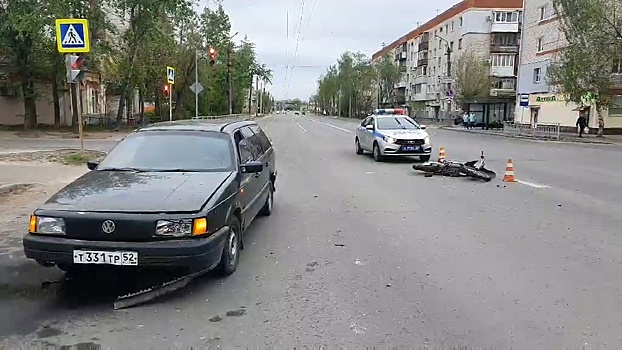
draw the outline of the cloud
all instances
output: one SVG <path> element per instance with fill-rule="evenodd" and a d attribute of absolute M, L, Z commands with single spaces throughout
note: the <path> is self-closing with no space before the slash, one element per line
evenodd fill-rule
<path fill-rule="evenodd" d="M 255 43 L 259 59 L 274 71 L 273 85 L 270 89 L 277 99 L 288 98 L 307 99 L 316 92 L 317 80 L 329 66 L 336 63 L 340 55 L 346 51 L 361 51 L 369 56 L 380 49 L 383 42 L 388 44 L 416 27 L 417 22 L 424 23 L 458 1 L 440 0 L 431 5 L 421 1 L 385 0 L 380 1 L 360 0 L 223 0 L 222 3 L 232 22 L 233 32 L 238 31 L 240 36 L 247 35 L 249 39 Z M 214 7 L 214 0 L 201 0 L 203 6 L 210 1 L 209 7 Z M 303 5 L 302 25 L 299 24 L 301 4 Z M 291 67 L 287 72 L 286 81 L 286 65 Z M 296 41 L 299 47 L 296 54 Z"/>

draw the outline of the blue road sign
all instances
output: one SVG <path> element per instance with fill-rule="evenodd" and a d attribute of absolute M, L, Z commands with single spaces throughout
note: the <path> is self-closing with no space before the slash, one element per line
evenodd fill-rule
<path fill-rule="evenodd" d="M 167 66 L 167 82 L 170 84 L 174 84 L 175 82 L 175 70 L 173 67 Z"/>
<path fill-rule="evenodd" d="M 528 107 L 529 105 L 529 94 L 521 94 L 520 96 L 520 100 L 519 102 L 521 107 Z"/>
<path fill-rule="evenodd" d="M 90 51 L 90 45 L 88 24 L 88 20 L 84 19 L 56 19 L 56 32 L 57 48 L 60 53 L 86 53 Z"/>

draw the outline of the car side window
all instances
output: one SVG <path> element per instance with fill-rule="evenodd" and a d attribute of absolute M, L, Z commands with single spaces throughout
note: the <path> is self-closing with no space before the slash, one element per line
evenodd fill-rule
<path fill-rule="evenodd" d="M 234 138 L 236 142 L 236 146 L 238 150 L 240 164 L 244 164 L 249 162 L 255 160 L 254 156 L 249 145 L 248 140 L 244 138 L 242 134 L 239 131 L 234 134 Z"/>
<path fill-rule="evenodd" d="M 365 118 L 361 124 L 361 126 L 363 126 L 364 127 L 368 125 L 371 119 L 372 118 L 368 117 L 366 119 Z"/>
<path fill-rule="evenodd" d="M 272 145 L 266 134 L 264 132 L 258 125 L 254 125 L 250 126 L 250 128 L 254 133 L 262 148 L 264 152 L 271 148 L 273 146 Z"/>
<path fill-rule="evenodd" d="M 371 125 L 375 127 L 375 118 L 371 117 L 373 118 L 370 118 L 368 125 Z"/>
<path fill-rule="evenodd" d="M 244 127 L 240 129 L 246 141 L 247 140 L 250 151 L 254 154 L 254 160 L 258 160 L 262 156 L 264 152 L 259 141 L 257 137 L 249 127 Z"/>

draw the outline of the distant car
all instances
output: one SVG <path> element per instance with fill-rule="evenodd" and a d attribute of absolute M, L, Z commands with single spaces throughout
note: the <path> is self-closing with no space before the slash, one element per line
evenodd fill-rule
<path fill-rule="evenodd" d="M 271 143 L 260 127 L 253 121 L 208 122 L 197 120 L 180 122 L 161 123 L 139 129 L 119 142 L 101 162 L 88 162 L 90 171 L 61 190 L 36 209 L 30 219 L 29 232 L 23 239 L 25 255 L 44 266 L 56 266 L 65 271 L 83 271 L 83 266 L 112 265 L 124 267 L 166 267 L 202 269 L 207 270 L 216 268 L 223 275 L 230 275 L 236 270 L 244 240 L 244 233 L 257 215 L 268 215 L 272 214 L 276 178 L 275 153 Z"/>
<path fill-rule="evenodd" d="M 398 156 L 418 156 L 421 161 L 427 161 L 431 158 L 432 146 L 429 134 L 425 131 L 426 127 L 424 125 L 420 125 L 411 118 L 405 115 L 403 109 L 379 109 L 372 115 L 367 117 L 357 128 L 355 138 L 355 145 L 356 153 L 360 155 L 367 151 L 372 152 L 375 161 L 381 161 L 384 157 Z"/>
<path fill-rule="evenodd" d="M 300 114 L 297 110 L 295 113 L 295 115 L 299 115 Z"/>

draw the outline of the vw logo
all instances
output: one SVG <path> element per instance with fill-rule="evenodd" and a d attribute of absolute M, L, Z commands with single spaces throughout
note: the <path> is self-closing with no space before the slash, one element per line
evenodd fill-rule
<path fill-rule="evenodd" d="M 110 234 L 114 231 L 116 227 L 114 222 L 110 220 L 107 220 L 103 222 L 102 227 L 102 231 L 105 233 Z"/>

